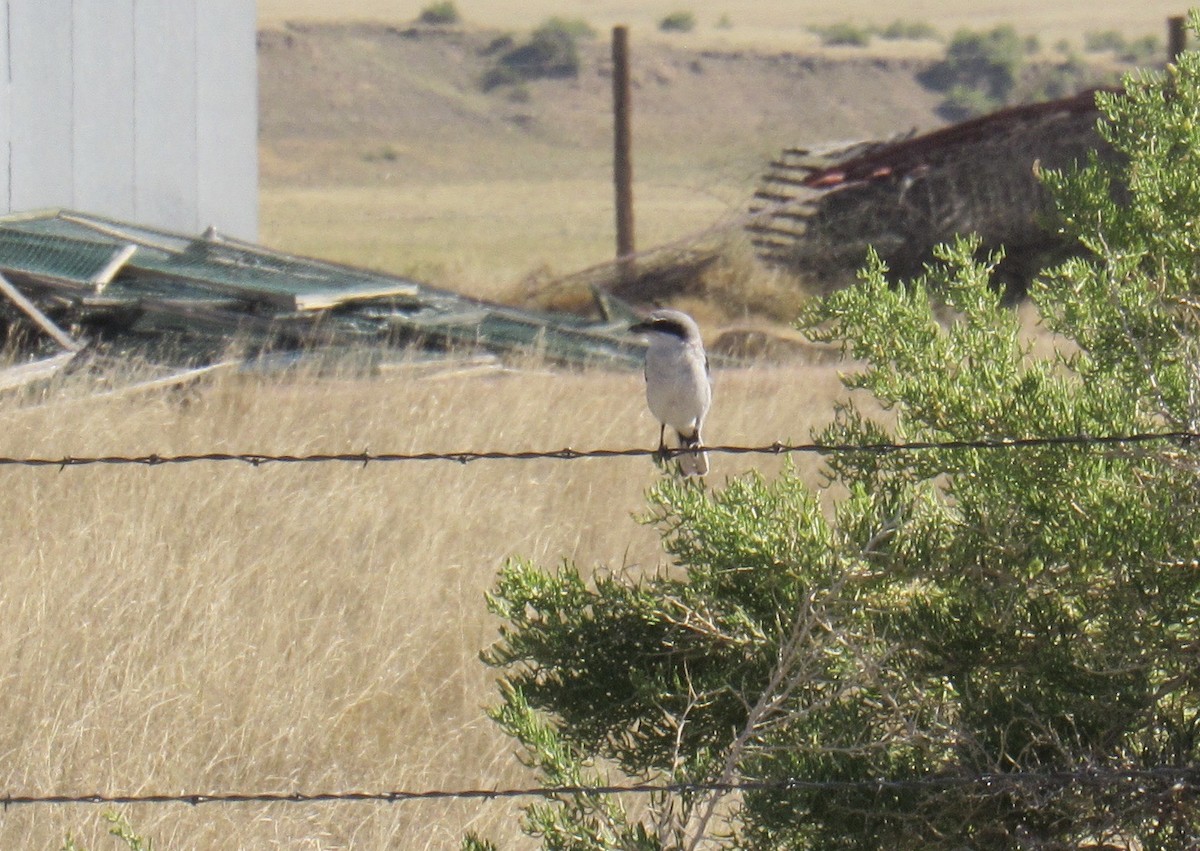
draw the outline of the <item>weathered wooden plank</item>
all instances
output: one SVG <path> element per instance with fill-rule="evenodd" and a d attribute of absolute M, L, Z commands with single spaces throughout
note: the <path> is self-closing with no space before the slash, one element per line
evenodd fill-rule
<path fill-rule="evenodd" d="M 591 290 L 595 304 L 605 320 L 611 323 L 618 323 L 629 325 L 641 320 L 642 316 L 626 301 L 613 295 L 602 288 L 592 285 Z"/>
<path fill-rule="evenodd" d="M 798 187 L 807 187 L 807 173 L 801 176 L 797 176 L 789 174 L 782 174 L 778 172 L 769 172 L 763 176 L 763 180 L 770 183 Z"/>
<path fill-rule="evenodd" d="M 775 239 L 759 237 L 752 237 L 749 242 L 757 249 L 769 252 L 786 252 L 790 250 L 795 250 L 796 242 L 787 242 Z"/>
<path fill-rule="evenodd" d="M 58 211 L 56 218 L 61 221 L 84 228 L 125 243 L 132 243 L 149 248 L 154 248 L 166 252 L 174 252 L 179 250 L 179 245 L 165 240 L 155 240 L 141 233 L 141 228 L 136 229 L 140 232 L 136 234 L 129 228 L 122 228 L 115 223 L 96 218 L 71 211 Z"/>
<path fill-rule="evenodd" d="M 794 196 L 790 194 L 760 189 L 751 196 L 755 199 L 779 203 L 796 201 Z"/>
<path fill-rule="evenodd" d="M 90 279 L 96 286 L 96 295 L 101 294 L 117 273 L 136 252 L 137 246 L 133 244 L 128 244 L 122 248 L 115 251 L 108 264 L 101 269 Z"/>
<path fill-rule="evenodd" d="M 58 326 L 28 299 L 10 282 L 0 274 L 0 293 L 5 296 L 62 347 L 71 352 L 77 352 L 83 348 L 83 344 L 73 338 Z"/>
<path fill-rule="evenodd" d="M 75 357 L 76 352 L 64 352 L 53 356 L 28 363 L 8 367 L 0 370 L 0 391 L 6 391 L 26 386 L 37 381 L 46 380 L 53 377 Z"/>
<path fill-rule="evenodd" d="M 135 383 L 92 395 L 88 399 L 113 398 L 172 387 L 191 382 L 203 377 L 238 366 L 241 362 L 233 359 L 173 372 L 167 375 Z"/>
<path fill-rule="evenodd" d="M 752 214 L 761 213 L 763 219 L 769 220 L 774 219 L 785 219 L 803 222 L 811 218 L 814 210 L 806 204 L 803 206 L 774 208 L 761 206 L 753 208 L 748 212 Z"/>
<path fill-rule="evenodd" d="M 778 236 L 790 241 L 801 239 L 805 236 L 805 228 L 792 228 L 784 227 L 774 223 L 768 224 L 753 223 L 746 226 L 746 230 L 758 235 L 767 236 Z"/>

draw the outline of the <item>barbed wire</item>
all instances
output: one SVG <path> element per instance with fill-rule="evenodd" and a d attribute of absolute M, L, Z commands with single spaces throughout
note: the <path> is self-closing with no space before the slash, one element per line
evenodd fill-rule
<path fill-rule="evenodd" d="M 380 463 L 446 461 L 462 464 L 487 460 L 529 461 L 534 460 L 564 461 L 640 457 L 658 457 L 669 459 L 692 450 L 680 446 L 663 449 L 639 447 L 580 449 L 566 448 L 551 450 L 468 450 L 441 452 L 395 452 L 373 453 L 369 451 L 333 453 L 279 454 L 244 452 L 206 452 L 202 453 L 41 457 L 0 456 L 0 466 L 68 468 L 101 465 L 132 465 L 154 467 L 199 463 L 235 462 L 257 467 L 273 464 L 347 463 L 365 466 Z M 708 453 L 734 455 L 847 454 L 860 453 L 884 455 L 933 451 L 998 450 L 1062 446 L 1113 446 L 1168 442 L 1187 446 L 1200 440 L 1200 433 L 1189 431 L 1170 431 L 1109 435 L 1066 435 L 1014 438 L 1010 437 L 854 444 L 793 443 L 777 442 L 764 445 L 717 445 L 701 447 Z"/>
<path fill-rule="evenodd" d="M 259 803 L 304 804 L 350 802 L 400 803 L 436 800 L 489 800 L 620 795 L 726 793 L 769 791 L 826 792 L 871 792 L 941 790 L 976 787 L 990 793 L 1033 786 L 1045 788 L 1067 786 L 1098 788 L 1128 785 L 1140 788 L 1152 783 L 1165 786 L 1174 791 L 1200 791 L 1200 767 L 1163 767 L 1149 768 L 1103 769 L 1084 768 L 1072 771 L 993 773 L 959 776 L 936 776 L 900 779 L 826 780 L 785 779 L 760 781 L 603 784 L 517 787 L 510 788 L 398 791 L 204 793 L 146 794 L 0 795 L 0 807 L 47 805 L 224 804 Z"/>

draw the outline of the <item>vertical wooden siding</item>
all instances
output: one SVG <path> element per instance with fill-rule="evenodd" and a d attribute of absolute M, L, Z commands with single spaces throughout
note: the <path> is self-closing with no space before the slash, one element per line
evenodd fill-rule
<path fill-rule="evenodd" d="M 10 109 L 9 15 L 8 0 L 0 0 L 0 208 L 7 210 L 10 206 L 11 189 L 9 177 L 11 162 L 11 140 L 9 130 L 11 124 Z"/>
<path fill-rule="evenodd" d="M 102 210 L 109 215 L 124 219 L 136 219 L 134 151 L 134 0 L 76 0 L 74 7 L 73 70 L 74 111 L 73 142 L 74 194 L 71 206 L 84 210 Z"/>
<path fill-rule="evenodd" d="M 72 0 L 9 0 L 9 41 L 11 78 L 10 101 L 11 179 L 10 198 L 13 210 L 22 210 L 56 204 L 74 206 L 72 133 L 74 108 L 72 61 Z"/>
<path fill-rule="evenodd" d="M 53 207 L 68 207 L 185 232 L 198 232 L 209 225 L 248 240 L 257 237 L 257 72 L 254 0 L 0 0 L 0 205 L 4 212 Z"/>
<path fill-rule="evenodd" d="M 256 22 L 256 3 L 244 0 L 196 0 L 202 9 L 197 19 L 197 42 L 214 61 L 197 62 L 196 103 L 200 131 L 197 145 L 198 191 L 197 206 L 200 229 L 214 223 L 219 229 L 241 236 L 246 233 L 257 235 L 257 189 L 259 176 L 257 154 L 258 126 L 258 100 Z M 253 207 L 226 211 L 228 198 L 253 193 Z"/>

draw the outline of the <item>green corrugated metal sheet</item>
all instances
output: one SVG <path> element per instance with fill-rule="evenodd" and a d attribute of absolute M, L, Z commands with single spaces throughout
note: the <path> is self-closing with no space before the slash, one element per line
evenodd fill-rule
<path fill-rule="evenodd" d="M 230 244 L 217 239 L 193 238 L 76 213 L 66 213 L 44 218 L 25 218 L 15 222 L 0 224 L 0 232 L 35 233 L 44 239 L 61 240 L 66 247 L 87 242 L 117 246 L 136 244 L 139 250 L 126 266 L 130 274 L 184 281 L 203 289 L 295 310 L 322 309 L 353 299 L 381 297 L 415 292 L 418 284 L 402 278 L 369 273 L 276 252 Z"/>
<path fill-rule="evenodd" d="M 235 337 L 262 345 L 420 345 L 441 349 L 483 348 L 498 353 L 537 353 L 564 363 L 637 367 L 645 344 L 625 331 L 629 311 L 616 302 L 607 302 L 608 324 L 597 324 L 573 315 L 528 311 L 473 299 L 400 277 L 275 251 L 210 234 L 192 237 L 78 213 L 57 212 L 0 219 L 0 269 L 10 263 L 41 278 L 25 281 L 27 286 L 43 285 L 59 302 L 78 291 L 79 322 L 101 321 L 144 337 L 159 334 L 188 334 L 212 340 Z M 90 282 L 115 263 L 124 260 L 102 291 Z M 131 257 L 122 257 L 132 244 L 137 247 Z"/>
<path fill-rule="evenodd" d="M 321 267 L 317 264 L 300 262 L 266 254 L 258 254 L 198 241 L 181 253 L 170 254 L 152 249 L 140 251 L 130 264 L 130 269 L 142 274 L 186 280 L 200 287 L 274 305 L 287 310 L 315 310 L 329 308 L 348 301 L 416 293 L 417 284 L 401 279 L 373 279 Z"/>
<path fill-rule="evenodd" d="M 95 280 L 105 272 L 124 246 L 113 242 L 102 242 L 74 237 L 47 235 L 0 227 L 0 269 L 47 276 L 78 283 L 81 289 L 93 289 Z"/>

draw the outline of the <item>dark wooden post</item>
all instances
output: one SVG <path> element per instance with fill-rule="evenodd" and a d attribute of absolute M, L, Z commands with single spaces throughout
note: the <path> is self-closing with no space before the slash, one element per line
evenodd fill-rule
<path fill-rule="evenodd" d="M 1168 62 L 1176 62 L 1180 54 L 1186 50 L 1187 38 L 1186 18 L 1182 16 L 1173 16 L 1168 18 Z"/>
<path fill-rule="evenodd" d="M 628 28 L 624 26 L 615 26 L 612 31 L 613 86 L 614 110 L 614 177 L 616 204 L 616 237 L 618 258 L 630 256 L 635 250 L 633 210 L 630 104 L 630 83 L 628 49 Z M 633 263 L 631 259 L 622 265 L 622 277 L 632 276 Z"/>

